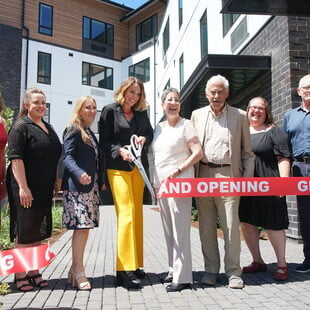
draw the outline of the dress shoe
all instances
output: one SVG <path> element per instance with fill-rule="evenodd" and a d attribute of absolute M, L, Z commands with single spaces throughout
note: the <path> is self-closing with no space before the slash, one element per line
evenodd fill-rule
<path fill-rule="evenodd" d="M 206 272 L 202 278 L 200 282 L 204 285 L 214 286 L 216 283 L 217 278 L 217 274 L 215 273 Z"/>
<path fill-rule="evenodd" d="M 173 273 L 169 272 L 167 272 L 166 276 L 162 278 L 161 277 L 161 282 L 164 283 L 171 283 L 173 279 Z"/>
<path fill-rule="evenodd" d="M 288 280 L 288 268 L 286 267 L 277 267 L 277 270 L 274 277 L 276 279 L 274 280 L 283 281 Z"/>
<path fill-rule="evenodd" d="M 250 273 L 263 272 L 267 271 L 267 265 L 265 263 L 253 262 L 250 265 L 243 267 L 242 272 L 246 273 Z"/>
<path fill-rule="evenodd" d="M 138 270 L 137 268 L 135 272 L 134 270 L 135 275 L 140 279 L 141 279 L 145 278 L 146 274 L 143 269 L 138 268 Z"/>
<path fill-rule="evenodd" d="M 310 272 L 310 259 L 305 259 L 302 264 L 298 265 L 298 266 L 295 270 L 295 272 L 302 273 L 306 273 Z"/>
<path fill-rule="evenodd" d="M 117 280 L 117 285 L 119 285 L 124 287 L 128 289 L 141 289 L 141 283 L 140 279 L 137 278 L 136 274 L 132 271 L 117 271 L 116 282 Z"/>
<path fill-rule="evenodd" d="M 178 284 L 172 283 L 166 286 L 166 291 L 169 292 L 175 292 L 180 291 L 184 289 L 191 289 L 191 287 L 190 283 L 186 283 Z"/>
<path fill-rule="evenodd" d="M 229 282 L 229 288 L 236 289 L 242 289 L 244 287 L 244 283 L 242 279 L 241 278 L 241 277 L 235 275 L 231 275 L 233 276 L 230 276 L 228 280 Z"/>

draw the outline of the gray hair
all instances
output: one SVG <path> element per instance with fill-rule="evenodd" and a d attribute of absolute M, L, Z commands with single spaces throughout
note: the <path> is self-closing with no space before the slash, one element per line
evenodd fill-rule
<path fill-rule="evenodd" d="M 178 89 L 170 87 L 171 88 L 166 88 L 163 92 L 161 98 L 161 100 L 162 104 L 165 100 L 167 96 L 170 92 L 176 93 L 180 99 L 180 94 L 178 90 Z"/>
<path fill-rule="evenodd" d="M 222 82 L 226 90 L 229 91 L 229 81 L 223 76 L 218 74 L 218 75 L 213 76 L 207 81 L 205 90 L 206 92 L 211 85 L 212 84 L 216 82 Z"/>
<path fill-rule="evenodd" d="M 304 76 L 300 79 L 299 83 L 298 88 L 301 88 L 305 80 L 310 79 L 310 74 Z"/>

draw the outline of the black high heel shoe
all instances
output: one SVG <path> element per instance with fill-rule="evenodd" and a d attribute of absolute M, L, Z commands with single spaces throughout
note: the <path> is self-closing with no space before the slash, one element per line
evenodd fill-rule
<path fill-rule="evenodd" d="M 141 289 L 141 282 L 138 278 L 134 272 L 130 271 L 117 271 L 116 276 L 116 283 L 118 286 L 122 286 L 128 289 Z"/>
<path fill-rule="evenodd" d="M 134 272 L 136 276 L 140 279 L 142 279 L 146 277 L 146 274 L 144 270 L 139 268 L 134 271 Z"/>

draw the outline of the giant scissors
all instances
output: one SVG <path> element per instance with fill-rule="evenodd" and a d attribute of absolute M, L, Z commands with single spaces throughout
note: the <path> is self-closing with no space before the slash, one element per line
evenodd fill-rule
<path fill-rule="evenodd" d="M 152 185 L 151 184 L 146 173 L 142 163 L 141 161 L 142 145 L 139 143 L 137 143 L 138 136 L 136 135 L 132 135 L 130 139 L 130 145 L 123 146 L 129 151 L 133 162 L 137 167 L 151 195 L 153 201 L 155 200 L 155 196 Z"/>

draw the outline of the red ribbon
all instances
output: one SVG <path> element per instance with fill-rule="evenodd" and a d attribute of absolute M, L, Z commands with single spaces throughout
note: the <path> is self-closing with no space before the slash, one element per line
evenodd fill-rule
<path fill-rule="evenodd" d="M 167 179 L 163 181 L 157 195 L 157 198 L 168 197 L 189 197 L 218 196 L 258 196 L 291 195 L 310 195 L 310 177 L 273 177 L 263 178 L 259 177 L 251 178 L 183 178 Z"/>
<path fill-rule="evenodd" d="M 31 247 L 23 248 L 17 248 L 0 252 L 0 275 L 4 275 L 21 272 L 26 272 L 30 270 L 36 270 L 49 265 L 50 261 L 56 256 L 51 251 L 49 243 L 43 245 Z"/>

